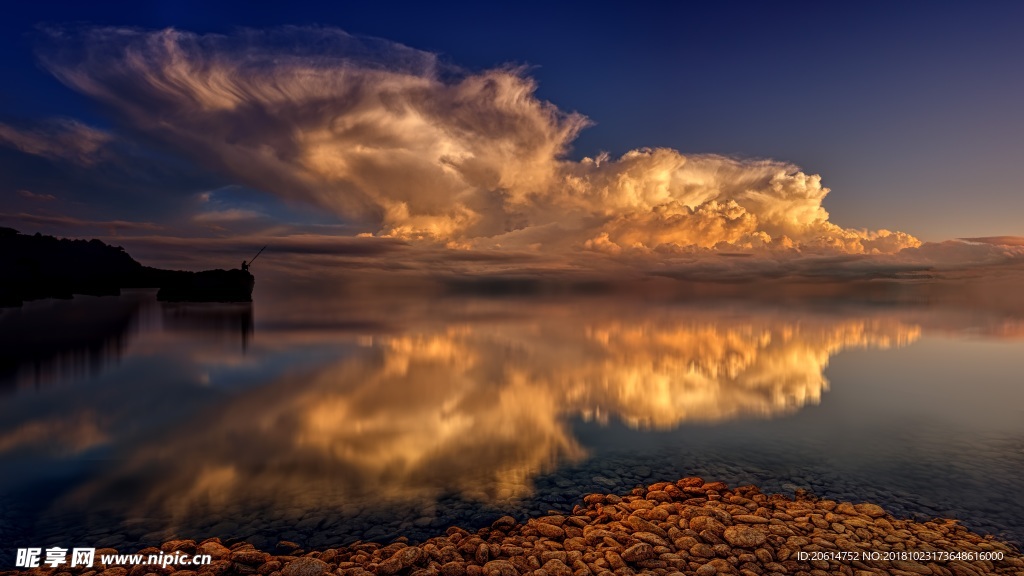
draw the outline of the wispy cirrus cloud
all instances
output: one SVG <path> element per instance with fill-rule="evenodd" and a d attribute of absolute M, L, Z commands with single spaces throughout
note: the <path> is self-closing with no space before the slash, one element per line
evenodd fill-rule
<path fill-rule="evenodd" d="M 84 166 L 92 166 L 102 160 L 104 147 L 114 139 L 113 134 L 91 127 L 72 119 L 56 119 L 32 128 L 19 128 L 6 124 L 0 123 L 0 144 L 17 149 L 25 153 L 53 159 L 65 160 Z"/>
<path fill-rule="evenodd" d="M 57 199 L 54 195 L 46 193 L 35 193 L 26 189 L 20 189 L 16 192 L 18 196 L 27 199 L 42 202 L 51 202 Z"/>
<path fill-rule="evenodd" d="M 123 231 L 153 231 L 162 230 L 166 228 L 158 223 L 121 220 L 90 220 L 67 215 L 54 215 L 23 213 L 0 213 L 0 220 L 15 225 L 19 222 L 45 226 L 72 234 L 94 234 L 98 232 L 104 232 L 115 235 Z"/>
<path fill-rule="evenodd" d="M 195 222 L 217 224 L 256 220 L 266 216 L 258 211 L 236 208 L 231 209 L 217 210 L 201 212 L 192 217 Z"/>
<path fill-rule="evenodd" d="M 960 240 L 967 242 L 1003 246 L 1024 246 L 1024 237 L 1018 236 L 990 236 L 988 237 L 974 237 L 960 238 Z"/>

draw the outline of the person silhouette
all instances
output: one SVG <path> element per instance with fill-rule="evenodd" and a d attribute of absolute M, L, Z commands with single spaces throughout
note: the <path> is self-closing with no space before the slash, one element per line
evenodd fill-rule
<path fill-rule="evenodd" d="M 243 260 L 241 264 L 241 270 L 244 271 L 248 271 L 248 264 Z"/>

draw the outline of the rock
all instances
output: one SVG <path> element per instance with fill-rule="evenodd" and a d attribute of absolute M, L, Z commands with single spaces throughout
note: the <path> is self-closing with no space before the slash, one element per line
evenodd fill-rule
<path fill-rule="evenodd" d="M 443 576 L 465 576 L 466 572 L 466 568 L 464 562 L 451 561 L 442 565 L 440 570 Z"/>
<path fill-rule="evenodd" d="M 514 527 L 517 523 L 513 517 L 507 515 L 501 517 L 495 521 L 491 525 L 492 529 L 505 530 Z"/>
<path fill-rule="evenodd" d="M 551 559 L 543 565 L 542 569 L 546 571 L 551 576 L 572 576 L 573 572 L 571 568 L 561 561 L 557 559 Z"/>
<path fill-rule="evenodd" d="M 885 515 L 885 511 L 882 507 L 875 504 L 867 503 L 861 503 L 854 506 L 854 507 L 857 512 L 864 514 L 873 518 L 881 517 Z"/>
<path fill-rule="evenodd" d="M 689 549 L 689 553 L 694 556 L 700 558 L 710 558 L 715 556 L 714 549 L 709 545 L 705 543 L 699 543 L 694 545 Z"/>
<path fill-rule="evenodd" d="M 212 541 L 206 541 L 197 546 L 197 553 L 211 556 L 212 559 L 217 560 L 225 557 L 231 554 L 230 550 L 218 542 Z"/>
<path fill-rule="evenodd" d="M 664 539 L 650 532 L 634 532 L 632 537 L 652 545 L 653 546 L 668 546 L 668 542 Z"/>
<path fill-rule="evenodd" d="M 281 570 L 282 566 L 281 562 L 276 560 L 272 560 L 262 565 L 257 569 L 257 573 L 261 575 L 267 575 L 273 572 Z"/>
<path fill-rule="evenodd" d="M 276 548 L 279 553 L 286 554 L 291 554 L 302 547 L 299 544 L 295 542 L 287 540 L 282 540 L 277 543 Z"/>
<path fill-rule="evenodd" d="M 402 568 L 408 568 L 421 562 L 425 554 L 417 547 L 406 547 L 395 553 L 392 557 L 397 558 Z"/>
<path fill-rule="evenodd" d="M 727 527 L 723 534 L 723 538 L 731 545 L 735 547 L 756 548 L 765 542 L 767 538 L 765 533 L 758 529 L 746 526 L 738 526 Z"/>
<path fill-rule="evenodd" d="M 632 546 L 623 551 L 621 555 L 622 559 L 628 562 L 635 563 L 654 558 L 657 555 L 654 551 L 653 547 L 649 544 L 644 543 L 640 543 Z"/>
<path fill-rule="evenodd" d="M 514 566 L 511 562 L 504 560 L 493 560 L 486 563 L 483 568 L 483 574 L 486 576 L 518 576 L 518 573 Z"/>
<path fill-rule="evenodd" d="M 652 533 L 663 538 L 667 538 L 667 531 L 657 525 L 634 514 L 629 517 L 628 521 L 635 531 Z"/>
<path fill-rule="evenodd" d="M 167 554 L 172 554 L 179 551 L 189 555 L 194 554 L 197 548 L 196 543 L 192 540 L 170 540 L 161 545 L 160 550 Z"/>
<path fill-rule="evenodd" d="M 646 495 L 647 499 L 659 502 L 672 502 L 672 497 L 668 493 L 662 490 L 654 490 L 656 491 L 651 491 Z"/>
<path fill-rule="evenodd" d="M 566 521 L 566 517 L 562 515 L 550 515 L 536 518 L 536 522 L 541 523 L 548 524 L 560 527 L 564 525 Z"/>
<path fill-rule="evenodd" d="M 709 516 L 698 516 L 691 519 L 689 523 L 689 528 L 694 531 L 699 533 L 706 530 L 718 536 L 722 535 L 726 529 L 725 525 L 714 518 Z"/>
<path fill-rule="evenodd" d="M 858 511 L 851 502 L 842 502 L 837 505 L 835 509 L 837 513 L 849 515 L 857 515 Z"/>
<path fill-rule="evenodd" d="M 614 551 L 609 550 L 605 552 L 605 558 L 608 563 L 609 567 L 615 570 L 623 569 L 627 567 L 627 566 L 621 555 Z"/>
<path fill-rule="evenodd" d="M 490 555 L 489 547 L 485 544 L 479 544 L 475 552 L 474 557 L 478 565 L 483 565 L 487 563 L 489 559 Z"/>
<path fill-rule="evenodd" d="M 541 561 L 546 563 L 553 559 L 556 559 L 564 563 L 568 560 L 568 553 L 563 550 L 548 550 L 541 552 Z"/>
<path fill-rule="evenodd" d="M 699 567 L 696 571 L 696 576 L 714 576 L 718 573 L 718 569 L 713 563 L 709 562 Z"/>
<path fill-rule="evenodd" d="M 329 565 L 318 559 L 307 557 L 303 557 L 295 560 L 286 565 L 281 572 L 283 576 L 320 576 L 329 571 Z"/>
<path fill-rule="evenodd" d="M 395 574 L 401 570 L 402 566 L 400 560 L 394 556 L 378 564 L 375 571 L 378 575 L 389 576 Z"/>
<path fill-rule="evenodd" d="M 732 518 L 735 522 L 738 522 L 750 524 L 767 524 L 771 521 L 766 518 L 760 516 L 747 514 L 742 514 L 740 515 L 733 515 Z"/>
<path fill-rule="evenodd" d="M 551 539 L 563 539 L 566 533 L 564 529 L 555 525 L 543 522 L 532 521 L 529 525 L 533 528 L 540 534 L 545 537 Z"/>
<path fill-rule="evenodd" d="M 572 538 L 567 538 L 563 543 L 565 550 L 570 551 L 578 550 L 581 551 L 586 549 L 586 545 L 584 539 L 581 537 L 574 537 Z"/>
<path fill-rule="evenodd" d="M 263 564 L 269 560 L 269 554 L 257 551 L 252 548 L 246 548 L 237 550 L 231 553 L 230 558 L 234 562 L 251 566 L 258 566 Z"/>

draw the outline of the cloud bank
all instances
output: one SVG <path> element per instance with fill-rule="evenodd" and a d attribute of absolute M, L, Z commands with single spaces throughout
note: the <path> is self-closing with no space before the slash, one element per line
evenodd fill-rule
<path fill-rule="evenodd" d="M 470 73 L 445 64 L 435 55 L 385 41 L 354 37 L 336 29 L 287 27 L 268 31 L 243 30 L 231 35 L 201 35 L 175 30 L 147 31 L 114 28 L 50 29 L 40 55 L 43 65 L 68 86 L 105 104 L 129 128 L 201 163 L 232 181 L 271 193 L 287 201 L 318 206 L 349 221 L 368 234 L 458 248 L 534 250 L 629 257 L 728 252 L 890 254 L 921 243 L 903 232 L 851 230 L 831 223 L 821 202 L 829 192 L 817 175 L 806 174 L 791 164 L 770 160 L 742 160 L 713 155 L 687 155 L 671 149 L 637 149 L 614 159 L 606 155 L 574 161 L 567 158 L 572 141 L 591 121 L 578 113 L 566 112 L 536 96 L 537 85 L 524 68 L 505 67 Z"/>

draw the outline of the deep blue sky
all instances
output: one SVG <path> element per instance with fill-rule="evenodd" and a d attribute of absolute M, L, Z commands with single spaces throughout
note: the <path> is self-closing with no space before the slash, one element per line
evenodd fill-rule
<path fill-rule="evenodd" d="M 333 25 L 355 34 L 376 36 L 441 54 L 446 61 L 474 70 L 511 62 L 531 65 L 540 84 L 539 95 L 565 110 L 576 110 L 597 122 L 578 139 L 572 156 L 592 155 L 603 149 L 615 154 L 640 146 L 667 146 L 686 152 L 708 152 L 786 160 L 821 175 L 833 192 L 825 204 L 835 222 L 843 226 L 900 229 L 930 241 L 965 235 L 1024 234 L 1024 175 L 1019 166 L 1024 153 L 1024 33 L 1024 2 L 919 2 L 653 3 L 634 5 L 622 3 L 479 2 L 436 6 L 429 2 L 281 2 L 267 8 L 241 2 L 222 3 L 175 0 L 166 2 L 38 2 L 6 7 L 0 28 L 0 122 L 26 123 L 53 116 L 78 118 L 101 127 L 108 122 L 89 100 L 62 85 L 36 64 L 33 47 L 38 23 L 83 23 L 151 28 L 175 27 L 196 32 L 223 32 L 238 26 L 265 27 L 287 24 Z"/>

